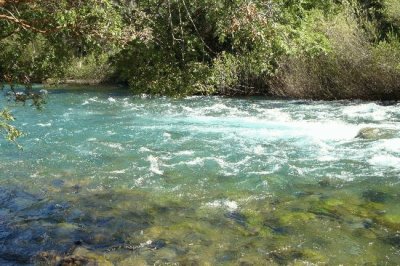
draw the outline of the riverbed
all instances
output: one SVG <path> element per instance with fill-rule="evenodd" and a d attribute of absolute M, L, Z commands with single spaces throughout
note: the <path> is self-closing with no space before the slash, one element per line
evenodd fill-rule
<path fill-rule="evenodd" d="M 179 99 L 132 94 L 121 88 L 60 88 L 49 90 L 48 102 L 41 111 L 27 105 L 9 102 L 1 97 L 1 106 L 8 106 L 17 118 L 15 125 L 26 134 L 18 141 L 23 150 L 4 140 L 0 141 L 0 265 L 52 264 L 65 260 L 95 261 L 101 265 L 261 265 L 313 264 L 346 265 L 397 265 L 400 258 L 400 104 L 385 106 L 375 102 L 282 100 L 259 98 L 189 97 Z"/>

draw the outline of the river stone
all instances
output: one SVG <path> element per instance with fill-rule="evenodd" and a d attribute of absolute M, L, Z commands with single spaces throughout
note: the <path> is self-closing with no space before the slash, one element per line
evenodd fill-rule
<path fill-rule="evenodd" d="M 395 137 L 396 133 L 396 131 L 388 129 L 374 128 L 366 127 L 368 128 L 364 128 L 360 129 L 360 130 L 356 136 L 356 138 L 370 140 L 389 139 Z"/>

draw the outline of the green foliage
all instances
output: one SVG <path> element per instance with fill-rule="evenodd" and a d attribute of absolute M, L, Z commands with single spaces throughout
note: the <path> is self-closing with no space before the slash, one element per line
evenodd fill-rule
<path fill-rule="evenodd" d="M 12 142 L 16 143 L 17 137 L 18 139 L 21 135 L 22 137 L 22 132 L 15 128 L 14 126 L 10 125 L 10 122 L 14 121 L 14 117 L 12 115 L 9 110 L 5 109 L 1 111 L 0 112 L 0 134 L 3 134 L 6 139 Z"/>
<path fill-rule="evenodd" d="M 61 76 L 66 79 L 79 80 L 107 81 L 111 78 L 113 71 L 109 61 L 109 57 L 107 53 L 95 54 L 93 53 L 83 57 L 76 57 L 72 58 L 69 64 L 66 68 L 64 74 Z"/>
<path fill-rule="evenodd" d="M 318 99 L 347 99 L 351 98 L 368 99 L 398 99 L 400 95 L 400 82 L 399 55 L 400 51 L 399 40 L 395 35 L 390 36 L 376 44 L 369 41 L 369 35 L 363 30 L 364 24 L 360 24 L 358 18 L 350 11 L 348 7 L 330 19 L 320 24 L 318 31 L 324 33 L 331 48 L 324 53 L 314 56 L 304 53 L 298 53 L 282 58 L 280 62 L 280 72 L 274 79 L 271 85 L 274 94 L 285 96 Z"/>
<path fill-rule="evenodd" d="M 400 1 L 396 0 L 385 0 L 384 3 L 384 11 L 388 20 L 392 23 L 392 25 L 398 29 L 400 28 Z"/>
<path fill-rule="evenodd" d="M 50 77 L 59 77 L 65 74 L 66 67 L 74 58 L 92 53 L 99 53 L 115 49 L 120 49 L 125 44 L 136 37 L 134 29 L 128 25 L 124 24 L 120 9 L 122 8 L 110 0 L 71 1 L 65 0 L 46 0 L 42 1 L 6 1 L 0 5 L 0 81 L 9 83 L 18 82 L 40 81 Z"/>
<path fill-rule="evenodd" d="M 137 6 L 145 6 L 146 17 L 154 18 L 150 24 L 152 34 L 152 38 L 143 42 L 132 42 L 115 60 L 119 77 L 123 80 L 127 80 L 136 92 L 145 92 L 182 95 L 194 93 L 202 93 L 225 92 L 241 90 L 243 94 L 248 92 L 242 88 L 254 88 L 252 81 L 273 73 L 276 56 L 284 50 L 279 47 L 276 28 L 274 24 L 275 8 L 274 2 L 240 0 L 234 1 L 200 1 L 192 2 L 181 0 L 159 1 L 141 1 Z M 231 76 L 227 82 L 224 75 L 219 76 L 223 72 L 229 72 Z M 223 66 L 225 61 L 230 61 L 229 66 Z M 228 68 L 235 65 L 234 69 Z"/>
<path fill-rule="evenodd" d="M 179 96 L 193 94 L 275 94 L 286 96 L 332 99 L 345 97 L 352 98 L 397 97 L 399 88 L 398 81 L 398 63 L 400 24 L 399 0 L 240 0 L 223 1 L 215 0 L 138 0 L 134 1 L 106 0 L 73 1 L 46 0 L 42 1 L 0 1 L 0 80 L 9 83 L 28 83 L 49 78 L 98 80 L 111 79 L 128 84 L 135 93 L 146 93 Z"/>
<path fill-rule="evenodd" d="M 24 83 L 37 82 L 45 79 L 51 76 L 57 76 L 61 75 L 65 62 L 60 59 L 59 51 L 49 43 L 49 41 L 40 36 L 28 41 L 21 36 L 12 36 L 8 38 L 0 41 L 0 70 L 1 72 L 0 81 L 11 83 Z"/>

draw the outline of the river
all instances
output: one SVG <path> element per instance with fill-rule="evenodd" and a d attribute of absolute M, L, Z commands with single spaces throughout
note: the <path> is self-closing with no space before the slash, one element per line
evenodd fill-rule
<path fill-rule="evenodd" d="M 42 111 L 1 99 L 1 106 L 8 105 L 18 119 L 14 124 L 26 134 L 19 141 L 23 150 L 4 140 L 0 141 L 0 265 L 51 264 L 65 260 L 97 261 L 101 265 L 207 265 L 323 264 L 336 265 L 397 265 L 400 260 L 400 176 L 400 105 L 383 106 L 373 102 L 341 101 L 333 102 L 289 100 L 275 100 L 259 98 L 190 97 L 178 99 L 164 97 L 134 96 L 119 88 L 60 88 L 50 90 L 48 102 Z"/>

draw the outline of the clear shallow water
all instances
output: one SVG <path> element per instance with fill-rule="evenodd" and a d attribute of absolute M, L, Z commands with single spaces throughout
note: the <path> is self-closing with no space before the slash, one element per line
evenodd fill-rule
<path fill-rule="evenodd" d="M 397 264 L 400 260 L 400 183 L 400 105 L 382 106 L 375 103 L 349 102 L 313 102 L 255 99 L 232 99 L 213 97 L 194 97 L 178 99 L 131 96 L 121 90 L 59 89 L 50 91 L 49 102 L 43 111 L 38 112 L 29 107 L 13 106 L 12 110 L 18 119 L 16 125 L 27 134 L 19 143 L 25 148 L 22 152 L 4 141 L 0 142 L 0 195 L 0 237 L 1 241 L 0 262 L 34 263 L 40 261 L 50 264 L 62 257 L 73 255 L 106 264 L 129 265 L 178 263 L 183 265 L 196 263 L 257 265 L 262 264 Z M 363 128 L 367 133 L 361 138 L 355 138 Z"/>

